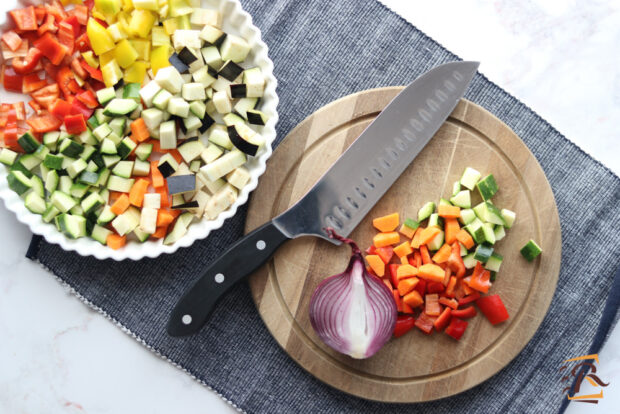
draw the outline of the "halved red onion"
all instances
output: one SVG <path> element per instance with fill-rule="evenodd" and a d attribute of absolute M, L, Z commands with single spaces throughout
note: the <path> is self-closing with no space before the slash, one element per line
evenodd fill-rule
<path fill-rule="evenodd" d="M 310 322 L 320 338 L 330 347 L 353 358 L 362 359 L 372 356 L 391 338 L 397 319 L 397 309 L 392 293 L 380 279 L 367 272 L 360 250 L 353 240 L 339 236 L 331 228 L 325 229 L 330 236 L 350 245 L 352 249 L 352 255 L 349 264 L 343 273 L 329 277 L 320 283 L 313 294 L 310 303 Z"/>

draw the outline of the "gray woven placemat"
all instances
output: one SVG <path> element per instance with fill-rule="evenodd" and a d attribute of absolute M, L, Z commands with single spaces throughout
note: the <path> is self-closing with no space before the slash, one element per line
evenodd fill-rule
<path fill-rule="evenodd" d="M 586 354 L 600 322 L 620 253 L 620 237 L 614 223 L 620 216 L 620 179 L 602 165 L 589 157 L 531 110 L 482 76 L 477 74 L 466 97 L 489 110 L 509 125 L 526 143 L 542 165 L 554 191 L 561 220 L 563 240 L 562 269 L 553 302 L 538 332 L 519 356 L 493 378 L 467 392 L 434 402 L 413 405 L 388 405 L 354 398 L 320 383 L 295 364 L 269 335 L 256 311 L 246 283 L 242 284 L 221 302 L 209 323 L 197 336 L 173 339 L 164 332 L 167 318 L 178 297 L 201 275 L 201 270 L 243 233 L 245 208 L 207 239 L 179 252 L 152 260 L 120 263 L 81 257 L 35 238 L 28 253 L 74 289 L 80 297 L 124 327 L 145 344 L 184 369 L 247 412 L 392 412 L 556 412 L 564 399 L 558 371 L 564 358 Z M 406 84 L 428 69 L 458 58 L 375 0 L 360 1 L 278 0 L 273 1 L 245 0 L 242 5 L 252 14 L 270 50 L 279 84 L 280 97 L 278 135 L 281 140 L 297 123 L 328 102 L 354 92 L 375 87 Z M 609 311 L 616 314 L 618 304 Z"/>

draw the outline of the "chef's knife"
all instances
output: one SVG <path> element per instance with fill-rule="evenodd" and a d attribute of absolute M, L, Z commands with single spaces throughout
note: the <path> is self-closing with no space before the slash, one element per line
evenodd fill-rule
<path fill-rule="evenodd" d="M 210 265 L 205 273 L 175 306 L 167 327 L 168 333 L 173 336 L 181 336 L 195 333 L 203 326 L 220 297 L 236 283 L 252 273 L 268 260 L 279 246 L 287 240 L 305 235 L 321 237 L 335 244 L 341 243 L 327 237 L 324 228 L 331 227 L 344 237 L 352 231 L 431 139 L 453 110 L 465 92 L 478 67 L 479 62 L 451 62 L 437 67 L 425 73 L 401 91 L 300 201 L 280 215 L 247 235 L 235 243 L 219 258 Z"/>

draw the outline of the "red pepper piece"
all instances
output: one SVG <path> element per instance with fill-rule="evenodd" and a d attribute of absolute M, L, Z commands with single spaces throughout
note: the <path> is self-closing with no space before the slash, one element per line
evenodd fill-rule
<path fill-rule="evenodd" d="M 470 306 L 463 309 L 459 309 L 455 310 L 452 311 L 452 316 L 459 318 L 469 318 L 473 317 L 477 315 L 477 312 L 474 306 Z"/>
<path fill-rule="evenodd" d="M 48 113 L 38 116 L 32 117 L 26 121 L 28 125 L 32 128 L 35 133 L 43 133 L 57 130 L 61 127 L 62 122 L 52 115 Z"/>
<path fill-rule="evenodd" d="M 448 324 L 450 322 L 452 309 L 450 307 L 446 307 L 442 312 L 437 318 L 434 323 L 434 326 L 437 331 L 442 331 Z"/>
<path fill-rule="evenodd" d="M 31 97 L 42 107 L 47 109 L 54 103 L 58 100 L 59 96 L 59 88 L 57 84 L 53 84 L 35 91 L 31 93 Z"/>
<path fill-rule="evenodd" d="M 79 100 L 78 99 L 74 99 L 71 103 L 71 114 L 74 115 L 80 114 L 81 115 L 86 119 L 90 118 L 92 115 L 94 111 L 94 109 L 90 109 Z"/>
<path fill-rule="evenodd" d="M 427 282 L 425 279 L 419 279 L 419 280 L 418 284 L 414 287 L 414 291 L 415 290 L 419 293 L 421 297 L 425 297 L 426 294 Z"/>
<path fill-rule="evenodd" d="M 457 278 L 460 278 L 464 276 L 466 272 L 466 268 L 464 263 L 460 254 L 460 247 L 458 242 L 454 242 L 451 246 L 451 253 L 448 259 L 447 263 L 450 268 Z"/>
<path fill-rule="evenodd" d="M 43 55 L 49 59 L 54 65 L 60 64 L 64 58 L 67 50 L 51 33 L 47 32 L 44 36 L 34 42 L 34 46 L 41 51 Z"/>
<path fill-rule="evenodd" d="M 382 260 L 385 264 L 389 263 L 394 254 L 393 252 L 393 248 L 390 246 L 385 246 L 387 247 L 376 248 L 376 253 Z"/>
<path fill-rule="evenodd" d="M 415 324 L 415 318 L 409 315 L 399 315 L 395 326 L 393 336 L 397 338 L 403 335 L 407 332 L 412 329 Z"/>
<path fill-rule="evenodd" d="M 62 99 L 58 99 L 52 103 L 49 108 L 51 113 L 59 119 L 63 120 L 67 116 L 71 115 L 72 105 L 66 101 Z"/>
<path fill-rule="evenodd" d="M 457 317 L 454 317 L 454 311 L 452 311 L 452 316 L 450 323 L 444 332 L 456 340 L 460 340 L 464 333 L 467 327 L 468 322 L 462 320 Z"/>
<path fill-rule="evenodd" d="M 37 30 L 37 20 L 35 12 L 35 8 L 31 6 L 24 8 L 15 10 L 8 12 L 14 21 L 17 29 L 26 31 L 33 30 Z"/>
<path fill-rule="evenodd" d="M 72 25 L 65 20 L 59 23 L 58 38 L 61 45 L 65 46 L 67 55 L 72 55 L 74 50 L 75 38 L 74 29 Z"/>
<path fill-rule="evenodd" d="M 72 95 L 72 91 L 70 90 L 70 86 L 71 81 L 75 82 L 72 71 L 69 67 L 62 67 L 58 72 L 56 79 L 58 83 L 59 87 L 65 98 L 67 98 Z"/>
<path fill-rule="evenodd" d="M 462 306 L 470 303 L 475 301 L 481 297 L 479 292 L 476 291 L 471 294 L 464 297 L 458 300 L 459 306 Z"/>
<path fill-rule="evenodd" d="M 4 66 L 3 75 L 3 85 L 6 91 L 12 91 L 22 93 L 23 83 L 23 76 L 15 71 L 13 67 L 9 66 Z"/>
<path fill-rule="evenodd" d="M 479 298 L 476 302 L 476 304 L 481 311 L 493 325 L 500 323 L 509 319 L 509 315 L 499 295 L 495 294 L 496 295 L 492 295 Z"/>
<path fill-rule="evenodd" d="M 80 63 L 83 69 L 94 79 L 100 82 L 103 82 L 103 78 L 102 73 L 99 69 L 91 67 L 89 64 L 84 61 L 80 61 Z M 370 246 L 373 247 L 375 246 Z"/>
<path fill-rule="evenodd" d="M 85 91 L 76 96 L 77 100 L 78 100 L 84 104 L 87 108 L 93 109 L 98 107 L 99 105 L 98 101 L 95 95 L 92 91 Z"/>
<path fill-rule="evenodd" d="M 390 280 L 394 288 L 397 288 L 398 284 L 397 271 L 400 265 L 396 264 L 390 264 L 388 267 L 389 272 Z"/>
<path fill-rule="evenodd" d="M 444 292 L 445 288 L 443 284 L 444 283 L 436 282 L 429 282 L 426 289 L 428 294 L 438 293 L 440 293 Z"/>
<path fill-rule="evenodd" d="M 423 332 L 427 334 L 431 334 L 433 329 L 434 323 L 436 319 L 436 317 L 434 317 L 430 316 L 423 312 L 422 312 L 418 318 L 415 322 L 415 326 L 421 330 Z"/>
<path fill-rule="evenodd" d="M 54 33 L 57 32 L 58 28 L 55 24 L 55 19 L 53 15 L 48 14 L 45 18 L 45 22 L 37 29 L 37 34 L 42 37 L 45 33 L 50 32 Z"/>
<path fill-rule="evenodd" d="M 22 40 L 18 34 L 11 30 L 10 30 L 1 35 L 2 41 L 8 46 L 10 50 L 15 51 L 21 46 L 22 42 Z"/>
<path fill-rule="evenodd" d="M 80 115 L 72 115 L 64 117 L 64 122 L 66 129 L 69 134 L 76 135 L 80 134 L 87 130 L 87 125 L 83 115 L 79 114 Z"/>
<path fill-rule="evenodd" d="M 27 74 L 33 72 L 39 61 L 43 55 L 39 49 L 35 48 L 30 48 L 26 56 L 24 57 L 17 57 L 12 60 L 12 65 L 16 73 L 21 74 Z"/>
<path fill-rule="evenodd" d="M 23 84 L 22 89 L 23 89 L 22 93 L 28 94 L 44 87 L 47 85 L 47 81 L 44 79 L 40 79 L 38 74 L 34 73 L 26 76 L 23 79 Z"/>

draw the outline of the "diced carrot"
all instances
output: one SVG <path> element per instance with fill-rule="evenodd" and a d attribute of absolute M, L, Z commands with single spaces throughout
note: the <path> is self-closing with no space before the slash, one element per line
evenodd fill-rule
<path fill-rule="evenodd" d="M 445 242 L 451 245 L 456 239 L 457 234 L 460 230 L 460 226 L 457 219 L 453 218 L 447 218 L 444 220 Z"/>
<path fill-rule="evenodd" d="M 124 246 L 125 246 L 126 242 L 126 236 L 121 236 L 112 233 L 107 236 L 106 242 L 107 246 L 115 250 L 119 249 Z"/>
<path fill-rule="evenodd" d="M 398 286 L 398 293 L 402 296 L 404 296 L 413 290 L 419 281 L 419 279 L 415 277 L 411 277 L 413 278 L 404 279 L 399 281 Z"/>
<path fill-rule="evenodd" d="M 459 218 L 460 216 L 460 207 L 456 206 L 446 205 L 439 205 L 438 208 L 438 214 L 440 217 L 447 218 Z"/>
<path fill-rule="evenodd" d="M 420 227 L 418 227 L 412 239 L 411 243 L 411 247 L 415 249 L 418 249 L 420 246 L 420 236 L 422 232 L 424 229 Z"/>
<path fill-rule="evenodd" d="M 373 243 L 377 248 L 382 247 L 398 244 L 400 240 L 400 235 L 396 232 L 388 232 L 386 233 L 379 233 L 375 235 L 373 239 Z"/>
<path fill-rule="evenodd" d="M 440 297 L 439 299 L 439 303 L 443 305 L 453 309 L 457 309 L 458 307 L 458 302 L 457 300 L 445 297 Z"/>
<path fill-rule="evenodd" d="M 400 257 L 401 264 L 406 265 L 404 264 L 409 264 L 409 258 L 407 256 L 404 256 Z"/>
<path fill-rule="evenodd" d="M 158 210 L 156 226 L 158 227 L 165 226 L 167 227 L 169 225 L 173 222 L 176 216 L 172 214 L 172 212 L 168 210 L 160 209 Z"/>
<path fill-rule="evenodd" d="M 158 189 L 164 187 L 165 185 L 164 177 L 163 176 L 157 167 L 158 165 L 158 161 L 151 161 L 151 166 L 150 171 L 152 184 L 154 188 Z"/>
<path fill-rule="evenodd" d="M 398 267 L 397 274 L 397 280 L 399 280 L 413 277 L 417 275 L 418 273 L 418 269 L 408 264 L 406 264 Z"/>
<path fill-rule="evenodd" d="M 119 215 L 125 212 L 130 205 L 130 201 L 128 196 L 126 193 L 122 193 L 120 197 L 111 205 L 111 210 L 114 214 Z"/>
<path fill-rule="evenodd" d="M 425 313 L 430 316 L 436 316 L 440 315 L 441 311 L 441 307 L 438 300 L 439 299 L 438 294 L 435 293 L 431 294 L 427 294 L 425 297 Z"/>
<path fill-rule="evenodd" d="M 400 227 L 399 232 L 402 234 L 407 237 L 411 239 L 414 236 L 416 229 L 412 229 L 404 224 Z"/>
<path fill-rule="evenodd" d="M 143 142 L 150 138 L 150 134 L 143 118 L 138 118 L 130 124 L 132 135 L 132 139 L 138 142 Z"/>
<path fill-rule="evenodd" d="M 109 194 L 109 198 L 108 196 L 109 201 L 113 203 L 115 201 L 119 198 L 124 194 L 126 194 L 126 193 L 114 191 L 110 191 Z"/>
<path fill-rule="evenodd" d="M 399 222 L 399 213 L 393 213 L 388 215 L 380 217 L 373 219 L 373 226 L 381 232 L 391 232 L 395 230 L 398 226 Z"/>
<path fill-rule="evenodd" d="M 420 244 L 421 245 L 425 245 L 432 241 L 441 231 L 440 229 L 434 226 L 430 226 L 432 227 L 428 227 L 421 232 L 419 240 Z"/>
<path fill-rule="evenodd" d="M 159 225 L 156 229 L 155 233 L 152 234 L 151 237 L 156 238 L 162 238 L 166 236 L 167 232 L 168 226 L 163 226 L 159 227 Z"/>
<path fill-rule="evenodd" d="M 452 310 L 450 307 L 446 307 L 443 311 L 435 321 L 434 326 L 437 331 L 442 331 L 448 324 L 451 318 L 451 314 Z"/>
<path fill-rule="evenodd" d="M 131 189 L 129 195 L 129 200 L 131 204 L 138 207 L 142 207 L 145 193 L 146 194 L 148 187 L 150 183 L 148 180 L 142 178 L 135 181 Z"/>
<path fill-rule="evenodd" d="M 491 286 L 490 277 L 490 272 L 487 270 L 485 270 L 479 274 L 474 273 L 469 281 L 468 286 L 473 289 L 483 293 L 488 293 L 488 291 Z"/>
<path fill-rule="evenodd" d="M 432 260 L 436 263 L 443 263 L 447 261 L 450 256 L 452 250 L 450 245 L 449 244 L 445 244 L 433 255 Z"/>
<path fill-rule="evenodd" d="M 160 205 L 161 208 L 166 208 L 170 207 L 170 201 L 168 192 L 166 186 L 160 188 L 156 188 L 156 192 L 160 194 L 161 198 Z"/>
<path fill-rule="evenodd" d="M 414 289 L 414 290 L 405 295 L 402 300 L 406 303 L 412 308 L 416 308 L 424 303 L 424 301 L 420 293 Z"/>
<path fill-rule="evenodd" d="M 432 262 L 432 258 L 431 260 L 430 254 L 426 245 L 421 245 L 419 250 L 420 252 L 422 264 L 431 264 Z"/>
<path fill-rule="evenodd" d="M 433 264 L 423 264 L 418 270 L 418 276 L 429 281 L 433 281 L 443 283 L 444 278 L 445 274 L 444 269 L 437 265 Z"/>
<path fill-rule="evenodd" d="M 473 239 L 467 230 L 463 229 L 460 229 L 458 233 L 456 235 L 456 240 L 460 242 L 465 248 L 470 249 L 474 247 L 475 243 Z"/>
<path fill-rule="evenodd" d="M 455 289 L 457 281 L 457 279 L 455 276 L 451 276 L 445 290 L 445 295 L 449 297 L 454 297 Z"/>
<path fill-rule="evenodd" d="M 367 254 L 366 259 L 371 268 L 372 268 L 376 275 L 381 277 L 384 276 L 385 272 L 385 264 L 381 258 L 377 255 L 368 255 Z"/>
<path fill-rule="evenodd" d="M 411 307 L 405 302 L 401 300 L 402 310 L 403 313 L 413 314 L 414 312 L 413 308 Z"/>
<path fill-rule="evenodd" d="M 399 245 L 394 248 L 393 251 L 398 257 L 403 257 L 413 253 L 413 249 L 411 247 L 409 242 L 405 241 Z"/>
<path fill-rule="evenodd" d="M 177 149 L 171 149 L 173 150 L 168 150 L 168 152 L 177 162 L 178 163 L 182 163 L 183 161 L 183 159 L 181 155 Z"/>
<path fill-rule="evenodd" d="M 398 290 L 394 289 L 393 291 L 392 289 L 394 299 L 397 306 L 398 313 L 403 311 L 402 305 L 402 301 L 400 296 Z"/>
<path fill-rule="evenodd" d="M 154 145 L 153 146 L 153 152 L 161 153 L 162 152 L 159 139 L 151 139 L 146 143 Z"/>

